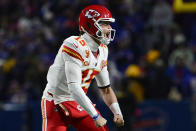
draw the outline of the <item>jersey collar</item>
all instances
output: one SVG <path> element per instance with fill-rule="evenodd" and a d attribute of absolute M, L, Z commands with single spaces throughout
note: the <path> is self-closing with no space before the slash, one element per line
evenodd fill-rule
<path fill-rule="evenodd" d="M 99 46 L 88 34 L 84 33 L 81 37 L 85 40 L 87 45 L 88 45 L 92 52 L 97 52 Z"/>

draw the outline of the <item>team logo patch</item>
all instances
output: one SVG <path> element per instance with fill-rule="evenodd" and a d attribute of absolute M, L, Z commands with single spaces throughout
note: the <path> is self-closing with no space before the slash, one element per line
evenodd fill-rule
<path fill-rule="evenodd" d="M 85 57 L 88 58 L 89 56 L 89 50 L 85 50 Z"/>
<path fill-rule="evenodd" d="M 100 16 L 100 12 L 99 14 L 97 11 L 90 9 L 86 12 L 85 16 L 89 17 L 87 18 L 92 18 Z"/>
<path fill-rule="evenodd" d="M 83 64 L 84 66 L 88 66 L 89 64 L 89 62 L 88 61 L 84 61 Z"/>
<path fill-rule="evenodd" d="M 102 69 L 106 66 L 107 66 L 107 60 L 105 61 L 106 60 L 102 60 L 100 66 L 101 70 Z"/>

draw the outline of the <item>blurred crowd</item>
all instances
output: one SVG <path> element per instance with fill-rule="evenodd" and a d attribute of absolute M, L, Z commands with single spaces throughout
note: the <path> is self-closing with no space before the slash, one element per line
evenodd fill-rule
<path fill-rule="evenodd" d="M 112 13 L 116 21 L 112 26 L 117 30 L 115 39 L 109 46 L 109 58 L 108 67 L 110 74 L 112 86 L 116 92 L 120 104 L 126 121 L 131 121 L 130 116 L 141 114 L 137 109 L 137 104 L 141 103 L 145 100 L 171 100 L 176 102 L 188 99 L 196 103 L 196 19 L 195 14 L 178 14 L 173 11 L 172 7 L 173 1 L 169 0 L 84 0 L 23 0 L 19 1 L 15 0 L 1 0 L 0 3 L 0 102 L 7 103 L 25 103 L 36 100 L 40 100 L 44 88 L 47 82 L 46 77 L 49 66 L 52 64 L 56 54 L 64 39 L 72 35 L 79 35 L 78 22 L 78 17 L 82 9 L 86 6 L 92 4 L 100 4 L 106 6 Z M 96 91 L 92 92 L 91 96 L 97 96 Z M 196 110 L 196 105 L 193 105 L 193 110 Z"/>
<path fill-rule="evenodd" d="M 126 104 L 125 101 L 130 100 L 136 104 L 148 99 L 167 99 L 177 101 L 188 99 L 196 101 L 196 19 L 195 14 L 176 14 L 172 8 L 173 0 L 81 0 L 20 0 L 20 2 L 16 0 L 1 0 L 0 3 L 0 102 L 23 103 L 34 100 L 40 100 L 44 88 L 46 84 L 46 76 L 49 66 L 52 64 L 56 54 L 64 39 L 70 36 L 79 34 L 78 25 L 78 16 L 80 12 L 86 5 L 93 4 L 100 4 L 106 6 L 112 13 L 114 18 L 116 18 L 116 22 L 112 25 L 117 31 L 115 39 L 109 46 L 109 62 L 108 66 L 113 87 L 116 91 L 120 102 Z"/>

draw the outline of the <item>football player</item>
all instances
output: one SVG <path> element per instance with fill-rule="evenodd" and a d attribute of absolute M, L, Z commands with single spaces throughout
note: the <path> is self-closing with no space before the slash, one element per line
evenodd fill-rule
<path fill-rule="evenodd" d="M 110 23 L 115 21 L 108 9 L 102 6 L 98 5 L 90 5 L 83 9 L 79 17 L 79 28 L 82 34 L 83 35 L 77 36 L 72 36 L 64 40 L 64 41 L 57 54 L 53 64 L 50 67 L 47 76 L 47 80 L 48 82 L 44 91 L 41 104 L 42 105 L 43 131 L 66 131 L 68 125 L 71 125 L 80 131 L 107 131 L 108 129 L 106 124 L 107 120 L 103 118 L 86 94 L 91 82 L 93 78 L 95 78 L 98 86 L 103 97 L 104 101 L 114 114 L 114 121 L 117 126 L 123 126 L 124 122 L 122 114 L 116 97 L 110 85 L 109 75 L 108 73 L 107 66 L 108 50 L 107 46 L 114 38 L 115 34 L 115 30 L 111 27 Z"/>

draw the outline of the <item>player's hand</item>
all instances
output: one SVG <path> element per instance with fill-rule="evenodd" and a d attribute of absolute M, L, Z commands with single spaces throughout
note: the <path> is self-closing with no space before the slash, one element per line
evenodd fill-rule
<path fill-rule="evenodd" d="M 118 127 L 123 126 L 124 126 L 124 120 L 122 116 L 123 115 L 117 114 L 115 114 L 114 117 L 113 122 L 114 120 L 114 122 Z"/>
<path fill-rule="evenodd" d="M 105 125 L 106 125 L 107 121 L 108 120 L 104 119 L 101 115 L 96 121 L 95 119 L 95 123 L 97 127 L 101 127 Z"/>

